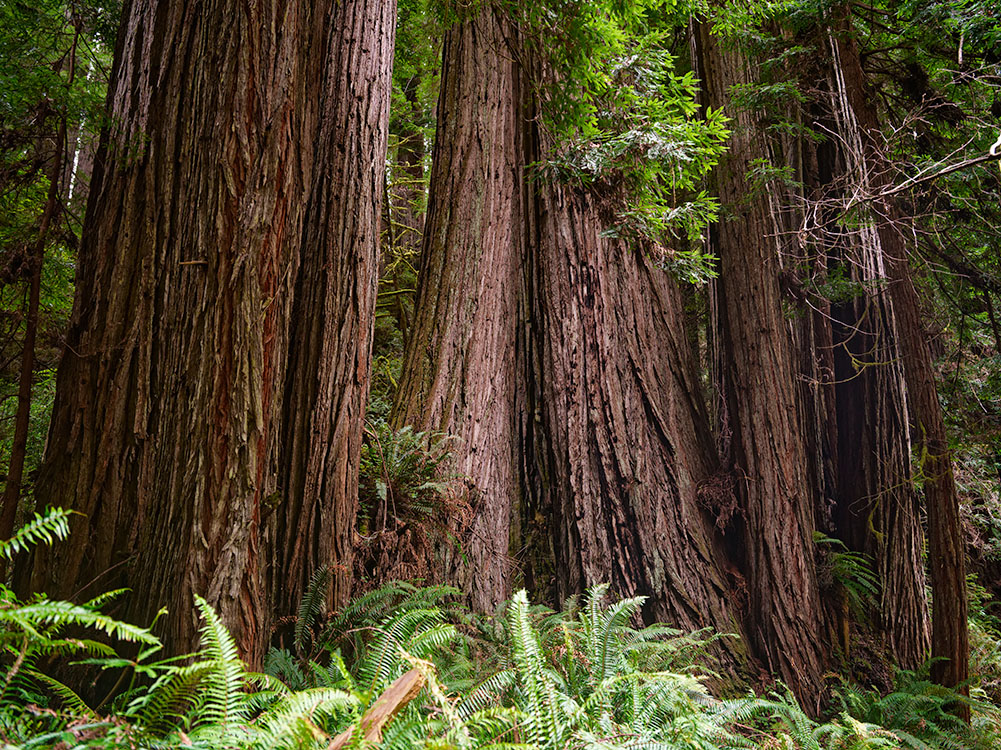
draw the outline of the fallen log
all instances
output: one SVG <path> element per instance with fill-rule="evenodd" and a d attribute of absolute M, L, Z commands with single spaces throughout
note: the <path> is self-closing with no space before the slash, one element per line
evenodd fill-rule
<path fill-rule="evenodd" d="M 348 745 L 356 731 L 361 733 L 363 744 L 377 744 L 381 742 L 383 728 L 402 708 L 415 698 L 424 686 L 426 681 L 424 675 L 416 669 L 411 669 L 392 683 L 365 713 L 361 720 L 359 727 L 346 730 L 332 739 L 328 745 L 327 750 L 340 750 Z"/>

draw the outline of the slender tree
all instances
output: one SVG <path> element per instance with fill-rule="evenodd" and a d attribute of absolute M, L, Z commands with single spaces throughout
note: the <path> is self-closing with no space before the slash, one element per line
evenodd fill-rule
<path fill-rule="evenodd" d="M 329 19 L 322 19 L 324 64 L 314 176 L 310 188 L 301 243 L 301 262 L 291 316 L 290 347 L 282 415 L 281 448 L 277 495 L 270 540 L 273 553 L 268 586 L 268 600 L 279 615 L 292 615 L 315 570 L 320 567 L 334 566 L 332 598 L 342 603 L 349 593 L 361 439 L 369 384 L 370 352 L 375 303 L 396 11 L 396 2 L 379 0 L 347 0 L 334 4 Z"/>
<path fill-rule="evenodd" d="M 851 549 L 862 551 L 874 562 L 879 583 L 879 601 L 873 618 L 895 664 L 914 669 L 927 659 L 929 640 L 919 496 L 910 480 L 910 441 L 904 371 L 901 362 L 901 326 L 886 280 L 887 259 L 878 231 L 866 223 L 854 230 L 844 226 L 834 208 L 857 188 L 867 168 L 858 136 L 841 51 L 829 29 L 823 36 L 832 64 L 825 66 L 826 84 L 820 88 L 829 93 L 829 127 L 842 136 L 821 149 L 817 161 L 823 186 L 818 197 L 822 222 L 812 230 L 821 241 L 831 274 L 856 287 L 853 297 L 831 304 L 834 390 L 836 398 L 837 462 L 837 533 Z"/>
<path fill-rule="evenodd" d="M 890 197 L 880 195 L 890 186 L 886 157 L 881 148 L 878 114 L 872 104 L 856 45 L 849 33 L 831 34 L 831 45 L 843 76 L 848 122 L 858 158 L 856 178 L 871 206 L 889 290 L 898 323 L 899 347 L 907 386 L 908 406 L 919 459 L 918 470 L 923 481 L 928 529 L 928 554 L 933 605 L 931 655 L 938 659 L 932 666 L 932 677 L 946 686 L 964 686 L 968 673 L 968 643 L 965 556 L 956 486 L 932 360 L 919 299 L 911 278 L 907 250 L 899 214 Z M 846 12 L 843 31 L 850 30 L 851 21 Z M 968 718 L 968 708 L 961 708 Z"/>

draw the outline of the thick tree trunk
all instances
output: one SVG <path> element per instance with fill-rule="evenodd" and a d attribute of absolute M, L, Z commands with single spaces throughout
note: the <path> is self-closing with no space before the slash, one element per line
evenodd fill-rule
<path fill-rule="evenodd" d="M 38 502 L 77 510 L 71 543 L 37 551 L 32 568 L 23 572 L 21 585 L 62 597 L 88 596 L 118 585 L 132 588 L 119 614 L 134 622 L 147 623 L 162 605 L 170 609 L 161 632 L 173 650 L 193 648 L 198 630 L 191 595 L 203 593 L 232 629 L 243 654 L 255 662 L 265 644 L 259 539 L 261 501 L 274 488 L 275 405 L 282 380 L 285 308 L 296 254 L 312 133 L 305 96 L 310 12 L 324 19 L 323 9 L 311 3 L 265 2 L 251 5 L 221 0 L 192 5 L 181 0 L 137 0 L 126 6 L 108 96 L 111 130 L 105 134 L 92 185 L 77 276 L 77 292 L 65 356 L 60 367 L 46 459 L 37 490 Z"/>
<path fill-rule="evenodd" d="M 683 629 L 707 627 L 741 637 L 715 644 L 723 672 L 732 675 L 750 666 L 739 612 L 744 581 L 724 556 L 716 511 L 733 503 L 725 482 L 714 481 L 718 463 L 686 327 L 679 284 L 653 262 L 644 248 L 603 235 L 622 204 L 593 192 L 543 176 L 525 181 L 526 284 L 522 308 L 526 323 L 518 344 L 525 350 L 526 404 L 521 429 L 528 498 L 526 527 L 544 518 L 555 565 L 553 577 L 559 599 L 607 581 L 619 595 L 649 597 L 643 613 L 647 620 L 665 621 Z M 552 104 L 539 98 L 537 83 L 550 75 L 542 64 L 526 86 L 526 111 L 522 118 L 523 165 L 545 162 L 557 148 L 539 124 L 539 113 Z M 515 58 L 530 59 L 530 54 L 521 49 Z"/>
<path fill-rule="evenodd" d="M 505 25 L 492 10 L 486 9 L 449 30 L 446 35 L 429 201 L 413 327 L 406 350 L 394 418 L 396 425 L 411 424 L 421 430 L 441 430 L 457 436 L 455 469 L 467 479 L 474 516 L 467 545 L 468 569 L 458 577 L 471 593 L 473 607 L 489 612 L 510 593 L 513 570 L 508 558 L 510 525 L 520 497 L 516 403 L 519 375 L 516 352 L 522 260 L 521 165 L 518 159 L 519 98 L 516 69 L 505 43 Z"/>
<path fill-rule="evenodd" d="M 376 295 L 381 212 L 384 188 L 396 5 L 392 0 L 344 0 L 336 3 L 324 27 L 324 81 L 320 104 L 320 123 L 314 169 L 302 240 L 300 269 L 291 319 L 290 346 L 282 424 L 278 493 L 270 537 L 273 554 L 267 600 L 279 616 L 293 614 L 317 567 L 333 565 L 333 600 L 341 604 L 350 592 L 359 462 L 369 380 L 370 352 Z"/>
<path fill-rule="evenodd" d="M 606 580 L 621 594 L 649 596 L 645 616 L 687 629 L 711 626 L 721 632 L 742 633 L 732 592 L 739 589 L 740 578 L 729 578 L 713 520 L 700 501 L 700 490 L 713 473 L 715 452 L 684 326 L 680 289 L 638 248 L 600 235 L 607 225 L 595 201 L 571 188 L 538 181 L 536 191 L 532 300 L 536 315 L 533 326 L 541 425 L 535 440 L 544 506 L 549 508 L 556 561 L 557 592 L 561 598 Z M 743 660 L 741 645 L 728 643 L 729 668 L 737 668 Z"/>
<path fill-rule="evenodd" d="M 733 120 L 728 154 L 717 171 L 720 198 L 728 213 L 717 229 L 721 276 L 716 283 L 720 301 L 719 334 L 725 359 L 723 385 L 732 431 L 733 454 L 745 527 L 743 542 L 750 601 L 748 624 L 751 640 L 769 668 L 783 679 L 806 705 L 816 709 L 823 672 L 829 656 L 823 648 L 825 626 L 819 598 L 813 539 L 815 499 L 810 494 L 811 485 L 801 427 L 789 329 L 783 313 L 779 279 L 778 241 L 767 194 L 747 195 L 747 175 L 754 159 L 768 159 L 767 147 L 753 112 L 731 108 L 730 88 L 754 83 L 748 63 L 738 51 L 722 47 L 704 23 L 698 29 L 700 67 L 710 106 L 724 108 Z"/>
<path fill-rule="evenodd" d="M 647 615 L 689 628 L 711 625 L 724 632 L 741 632 L 727 599 L 733 581 L 726 579 L 711 520 L 698 502 L 698 487 L 713 469 L 713 450 L 684 332 L 679 289 L 641 253 L 600 235 L 605 226 L 594 203 L 568 188 L 522 178 L 525 167 L 544 156 L 532 113 L 537 110 L 522 70 L 513 61 L 525 57 L 505 25 L 489 10 L 452 29 L 447 38 L 429 208 L 414 332 L 406 354 L 397 422 L 454 432 L 462 438 L 459 467 L 470 479 L 477 511 L 468 552 L 474 606 L 491 607 L 508 593 L 513 572 L 507 561 L 510 528 L 519 522 L 532 529 L 529 545 L 555 555 L 555 570 L 535 559 L 523 561 L 530 585 L 565 596 L 607 580 L 622 594 L 650 596 Z M 740 645 L 725 644 L 729 667 L 742 661 Z"/>
<path fill-rule="evenodd" d="M 947 686 L 962 685 L 968 674 L 967 608 L 964 548 L 959 518 L 958 501 L 945 428 L 937 392 L 931 354 L 923 327 L 920 302 L 910 277 L 906 244 L 896 222 L 897 212 L 887 199 L 878 199 L 873 211 L 878 219 L 876 227 L 897 324 L 899 347 L 906 381 L 908 402 L 923 480 L 928 520 L 928 553 L 933 604 L 931 651 L 933 658 L 940 658 L 933 666 L 933 678 Z M 878 116 L 867 94 L 864 76 L 853 40 L 831 35 L 831 44 L 843 77 L 848 109 L 854 120 L 858 181 L 868 192 L 877 193 L 889 184 L 885 157 L 880 149 Z"/>

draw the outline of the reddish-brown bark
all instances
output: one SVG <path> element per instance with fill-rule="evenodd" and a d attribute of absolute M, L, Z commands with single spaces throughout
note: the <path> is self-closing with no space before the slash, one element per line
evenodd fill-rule
<path fill-rule="evenodd" d="M 534 443 L 540 507 L 548 509 L 556 568 L 557 593 L 562 598 L 606 580 L 621 594 L 649 596 L 645 615 L 687 629 L 711 626 L 721 632 L 742 633 L 733 590 L 740 580 L 728 580 L 714 522 L 699 501 L 699 488 L 715 468 L 715 453 L 684 327 L 680 293 L 676 282 L 637 247 L 601 235 L 607 224 L 595 199 L 574 188 L 540 180 L 533 183 L 536 221 L 530 243 L 533 256 L 531 289 L 534 379 L 539 389 Z M 725 644 L 730 667 L 737 667 L 742 646 Z"/>
<path fill-rule="evenodd" d="M 732 119 L 729 150 L 717 171 L 717 188 L 726 213 L 718 226 L 717 251 L 720 258 L 720 277 L 716 283 L 719 346 L 723 356 L 721 385 L 732 430 L 732 448 L 744 523 L 742 546 L 750 600 L 747 623 L 752 645 L 769 668 L 783 679 L 809 708 L 816 710 L 823 672 L 830 656 L 822 646 L 826 636 L 814 557 L 814 499 L 806 454 L 806 431 L 802 430 L 790 330 L 782 308 L 777 224 L 765 192 L 748 193 L 747 176 L 755 159 L 768 159 L 767 145 L 753 112 L 732 106 L 731 88 L 754 83 L 750 62 L 737 49 L 723 46 L 705 24 L 698 27 L 700 71 L 710 107 L 723 108 Z"/>
<path fill-rule="evenodd" d="M 880 198 L 873 204 L 873 215 L 897 325 L 898 342 L 907 388 L 907 400 L 923 484 L 928 524 L 928 556 L 933 604 L 931 656 L 938 659 L 932 667 L 932 677 L 946 686 L 962 686 L 968 675 L 968 648 L 965 554 L 959 516 L 958 498 L 942 413 L 937 393 L 933 363 L 922 321 L 921 305 L 912 281 L 907 254 L 907 244 L 897 223 L 898 213 L 890 198 Z M 831 36 L 831 46 L 842 72 L 847 103 L 846 113 L 852 120 L 858 179 L 867 192 L 878 194 L 889 185 L 886 157 L 880 147 L 879 120 L 870 98 L 854 40 L 847 36 Z"/>
<path fill-rule="evenodd" d="M 222 615 L 245 655 L 254 662 L 266 643 L 260 569 L 260 502 L 273 483 L 275 389 L 280 388 L 284 321 L 278 313 L 287 303 L 306 184 L 311 159 L 308 90 L 310 20 L 324 18 L 322 6 L 293 2 L 248 5 L 222 0 L 192 6 L 179 0 L 139 0 L 126 6 L 109 91 L 110 128 L 103 138 L 92 184 L 78 268 L 76 296 L 65 356 L 59 370 L 48 447 L 37 490 L 38 502 L 75 510 L 72 542 L 41 550 L 19 577 L 21 586 L 63 597 L 83 597 L 121 584 L 135 591 L 122 600 L 119 614 L 135 623 L 147 623 L 162 605 L 170 609 L 160 631 L 174 650 L 192 649 L 198 629 L 191 596 L 200 592 Z"/>
<path fill-rule="evenodd" d="M 394 421 L 421 429 L 444 431 L 457 436 L 455 470 L 466 479 L 474 516 L 464 552 L 469 567 L 453 566 L 452 571 L 469 589 L 474 607 L 489 612 L 511 593 L 513 567 L 509 557 L 509 530 L 520 499 L 516 402 L 519 388 L 516 342 L 519 321 L 518 294 L 523 259 L 520 202 L 521 166 L 518 160 L 519 99 L 516 68 L 506 48 L 505 27 L 492 9 L 485 9 L 446 33 L 428 211 L 423 244 L 414 323 L 405 355 Z"/>
<path fill-rule="evenodd" d="M 688 628 L 709 625 L 725 632 L 739 632 L 712 522 L 697 501 L 698 486 L 714 468 L 713 450 L 685 335 L 678 288 L 640 250 L 601 235 L 607 224 L 599 204 L 579 189 L 523 176 L 528 165 L 549 156 L 533 114 L 543 106 L 520 63 L 530 57 L 510 29 L 487 10 L 451 30 L 447 39 L 431 194 L 414 331 L 406 357 L 397 419 L 460 435 L 460 466 L 471 478 L 478 510 L 468 551 L 474 605 L 489 608 L 508 592 L 512 573 L 505 558 L 509 546 L 522 550 L 518 563 L 530 585 L 559 599 L 606 580 L 621 594 L 650 596 L 647 614 Z M 740 647 L 729 644 L 720 649 L 735 666 Z"/>
<path fill-rule="evenodd" d="M 283 407 L 277 502 L 269 536 L 272 555 L 267 601 L 279 616 L 293 614 L 317 567 L 334 566 L 332 599 L 342 603 L 349 594 L 361 440 L 369 382 L 370 352 L 375 303 L 396 10 L 393 0 L 345 0 L 334 4 L 323 33 L 325 56 L 314 174 L 310 189 L 301 244 L 301 262 L 291 315 L 290 346 Z"/>

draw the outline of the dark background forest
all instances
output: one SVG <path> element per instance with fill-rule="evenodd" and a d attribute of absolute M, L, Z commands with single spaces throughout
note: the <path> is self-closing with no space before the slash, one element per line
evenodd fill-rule
<path fill-rule="evenodd" d="M 597 1 L 295 0 L 127 0 L 123 3 L 9 0 L 0 9 L 0 465 L 6 470 L 0 520 L 0 738 L 10 746 L 235 747 L 996 747 L 1001 738 L 1001 16 L 982 0 L 908 0 L 902 3 Z"/>

